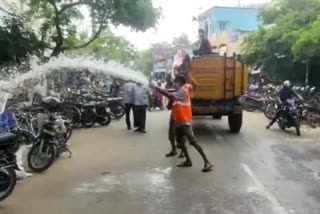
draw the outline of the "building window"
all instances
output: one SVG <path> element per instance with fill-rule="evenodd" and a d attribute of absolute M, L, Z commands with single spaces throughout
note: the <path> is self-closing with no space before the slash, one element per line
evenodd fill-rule
<path fill-rule="evenodd" d="M 229 22 L 225 21 L 219 21 L 219 30 L 222 31 L 226 30 L 227 26 L 227 23 Z"/>
<path fill-rule="evenodd" d="M 239 40 L 239 32 L 232 32 L 230 38 L 231 36 L 231 42 L 238 42 Z"/>

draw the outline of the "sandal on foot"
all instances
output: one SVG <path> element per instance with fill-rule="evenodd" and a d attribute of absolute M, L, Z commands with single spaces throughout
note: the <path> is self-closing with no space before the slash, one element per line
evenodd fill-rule
<path fill-rule="evenodd" d="M 184 162 L 178 165 L 176 166 L 179 167 L 192 167 L 192 163 L 190 162 Z"/>
<path fill-rule="evenodd" d="M 185 158 L 185 157 L 184 153 L 179 153 L 181 154 L 177 157 L 180 158 Z"/>
<path fill-rule="evenodd" d="M 208 172 L 212 171 L 213 165 L 211 164 L 207 164 L 207 166 L 206 164 L 202 170 L 202 172 Z"/>
<path fill-rule="evenodd" d="M 178 152 L 172 151 L 168 153 L 164 156 L 168 157 L 172 157 L 177 155 L 177 153 Z"/>

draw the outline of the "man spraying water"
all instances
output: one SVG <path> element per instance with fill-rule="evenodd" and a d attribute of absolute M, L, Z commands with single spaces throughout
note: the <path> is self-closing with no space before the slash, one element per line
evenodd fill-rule
<path fill-rule="evenodd" d="M 173 101 L 173 105 L 172 109 L 173 117 L 175 122 L 176 132 L 177 139 L 186 158 L 186 161 L 176 166 L 179 167 L 192 167 L 192 162 L 187 149 L 184 138 L 186 137 L 190 143 L 199 153 L 203 159 L 204 163 L 204 167 L 202 172 L 208 172 L 212 170 L 213 165 L 209 161 L 206 156 L 202 148 L 198 143 L 193 131 L 191 123 L 192 121 L 192 114 L 190 94 L 188 86 L 186 83 L 186 78 L 178 74 L 175 79 L 175 87 L 178 91 L 174 93 L 169 93 L 159 88 L 158 88 L 151 84 L 150 87 L 154 88 Z"/>

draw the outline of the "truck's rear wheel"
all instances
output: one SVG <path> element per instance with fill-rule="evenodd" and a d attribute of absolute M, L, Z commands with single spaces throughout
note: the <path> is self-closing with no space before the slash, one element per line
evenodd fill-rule
<path fill-rule="evenodd" d="M 242 112 L 238 114 L 235 114 L 233 113 L 228 116 L 228 119 L 229 127 L 232 133 L 239 133 L 241 129 L 242 125 L 242 120 L 243 116 Z"/>

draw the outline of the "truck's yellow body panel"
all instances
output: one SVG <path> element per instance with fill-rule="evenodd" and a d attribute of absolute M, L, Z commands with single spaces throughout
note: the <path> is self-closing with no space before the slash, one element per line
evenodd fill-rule
<path fill-rule="evenodd" d="M 248 87 L 248 67 L 241 62 L 237 61 L 233 58 L 226 58 L 222 56 L 212 55 L 194 58 L 191 66 L 191 74 L 196 83 L 197 86 L 194 91 L 193 99 L 202 100 L 228 100 L 241 96 Z"/>
<path fill-rule="evenodd" d="M 248 89 L 248 67 L 242 62 L 236 60 L 235 57 L 230 57 L 215 55 L 209 55 L 194 58 L 191 65 L 191 74 L 196 86 L 192 98 L 192 107 L 194 115 L 228 115 L 232 113 L 238 114 L 242 112 L 240 104 L 238 102 L 238 98 Z"/>

